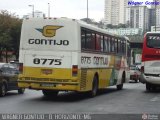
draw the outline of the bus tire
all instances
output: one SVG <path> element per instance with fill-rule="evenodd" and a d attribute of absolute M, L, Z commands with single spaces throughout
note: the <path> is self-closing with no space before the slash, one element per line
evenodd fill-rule
<path fill-rule="evenodd" d="M 123 88 L 123 83 L 125 83 L 125 72 L 123 72 L 122 79 L 121 80 L 121 84 L 117 85 L 117 90 L 122 90 Z"/>
<path fill-rule="evenodd" d="M 92 89 L 89 94 L 91 98 L 92 97 L 95 97 L 97 95 L 98 87 L 98 80 L 97 76 L 94 76 L 94 78 L 92 84 Z"/>
<path fill-rule="evenodd" d="M 2 97 L 6 95 L 7 89 L 7 88 L 5 83 L 2 83 L 1 87 L 0 85 L 0 96 Z"/>
<path fill-rule="evenodd" d="M 152 87 L 151 84 L 147 83 L 146 84 L 146 91 L 150 91 Z"/>
<path fill-rule="evenodd" d="M 122 90 L 123 88 L 123 84 L 119 84 L 118 86 L 117 84 L 117 90 Z"/>
<path fill-rule="evenodd" d="M 42 90 L 43 95 L 46 97 L 56 97 L 58 95 L 58 91 L 48 90 Z"/>
<path fill-rule="evenodd" d="M 19 88 L 18 90 L 18 94 L 24 94 L 25 90 L 25 88 Z"/>

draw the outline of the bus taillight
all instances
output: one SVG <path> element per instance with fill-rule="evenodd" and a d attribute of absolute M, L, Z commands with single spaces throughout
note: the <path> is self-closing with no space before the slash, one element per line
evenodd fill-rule
<path fill-rule="evenodd" d="M 141 66 L 141 73 L 144 73 L 144 66 Z"/>
<path fill-rule="evenodd" d="M 23 71 L 23 63 L 19 63 L 19 71 L 22 75 Z"/>
<path fill-rule="evenodd" d="M 72 65 L 72 76 L 77 76 L 78 72 L 78 65 Z"/>

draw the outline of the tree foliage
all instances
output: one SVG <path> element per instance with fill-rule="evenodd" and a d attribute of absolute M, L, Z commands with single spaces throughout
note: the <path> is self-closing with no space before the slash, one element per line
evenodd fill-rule
<path fill-rule="evenodd" d="M 109 28 L 113 29 L 118 28 L 127 28 L 127 25 L 125 24 L 121 24 L 121 23 L 117 25 L 107 24 L 106 27 Z"/>
<path fill-rule="evenodd" d="M 7 58 L 7 52 L 10 51 L 14 52 L 14 56 L 15 55 L 17 59 L 18 57 L 19 46 L 20 36 L 20 32 L 21 28 L 22 20 L 21 20 L 14 15 L 16 14 L 12 14 L 5 10 L 1 10 L 3 11 L 0 11 L 0 60 L 2 60 L 3 54 L 1 53 L 6 53 L 6 61 L 8 61 Z"/>
<path fill-rule="evenodd" d="M 143 35 L 137 35 L 139 34 L 135 35 L 130 35 L 128 36 L 131 41 L 131 42 L 142 43 L 143 41 Z"/>

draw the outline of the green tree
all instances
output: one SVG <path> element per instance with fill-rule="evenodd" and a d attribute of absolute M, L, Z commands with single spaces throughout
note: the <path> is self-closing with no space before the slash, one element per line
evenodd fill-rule
<path fill-rule="evenodd" d="M 15 16 L 15 14 L 11 14 L 7 11 L 6 10 L 2 10 L 1 12 L 0 10 L 0 60 L 2 60 L 3 54 L 1 53 L 5 53 L 5 57 L 7 62 L 8 60 L 8 53 L 6 52 L 10 51 L 14 51 L 14 52 L 16 56 L 17 59 L 18 57 L 19 43 L 20 37 L 20 33 L 22 21 Z"/>
<path fill-rule="evenodd" d="M 106 27 L 109 28 L 113 28 L 113 25 L 111 24 L 107 24 Z"/>
<path fill-rule="evenodd" d="M 132 43 L 133 42 L 142 43 L 143 41 L 143 35 L 137 35 L 139 34 L 135 35 L 130 35 L 128 36 Z"/>
<path fill-rule="evenodd" d="M 11 42 L 13 52 L 14 50 L 14 54 L 16 57 L 17 60 L 19 56 L 19 51 L 20 37 L 21 30 L 22 20 L 18 19 L 13 19 L 13 21 L 11 22 L 13 22 L 11 30 L 11 34 L 10 34 L 12 39 Z"/>
<path fill-rule="evenodd" d="M 128 26 L 125 24 L 120 23 L 119 25 L 118 23 L 118 28 L 126 28 Z"/>

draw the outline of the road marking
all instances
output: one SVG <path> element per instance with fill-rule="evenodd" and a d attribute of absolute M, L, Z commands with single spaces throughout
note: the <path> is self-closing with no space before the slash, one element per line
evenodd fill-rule
<path fill-rule="evenodd" d="M 155 97 L 149 100 L 152 102 L 155 102 L 160 100 L 159 97 Z"/>

